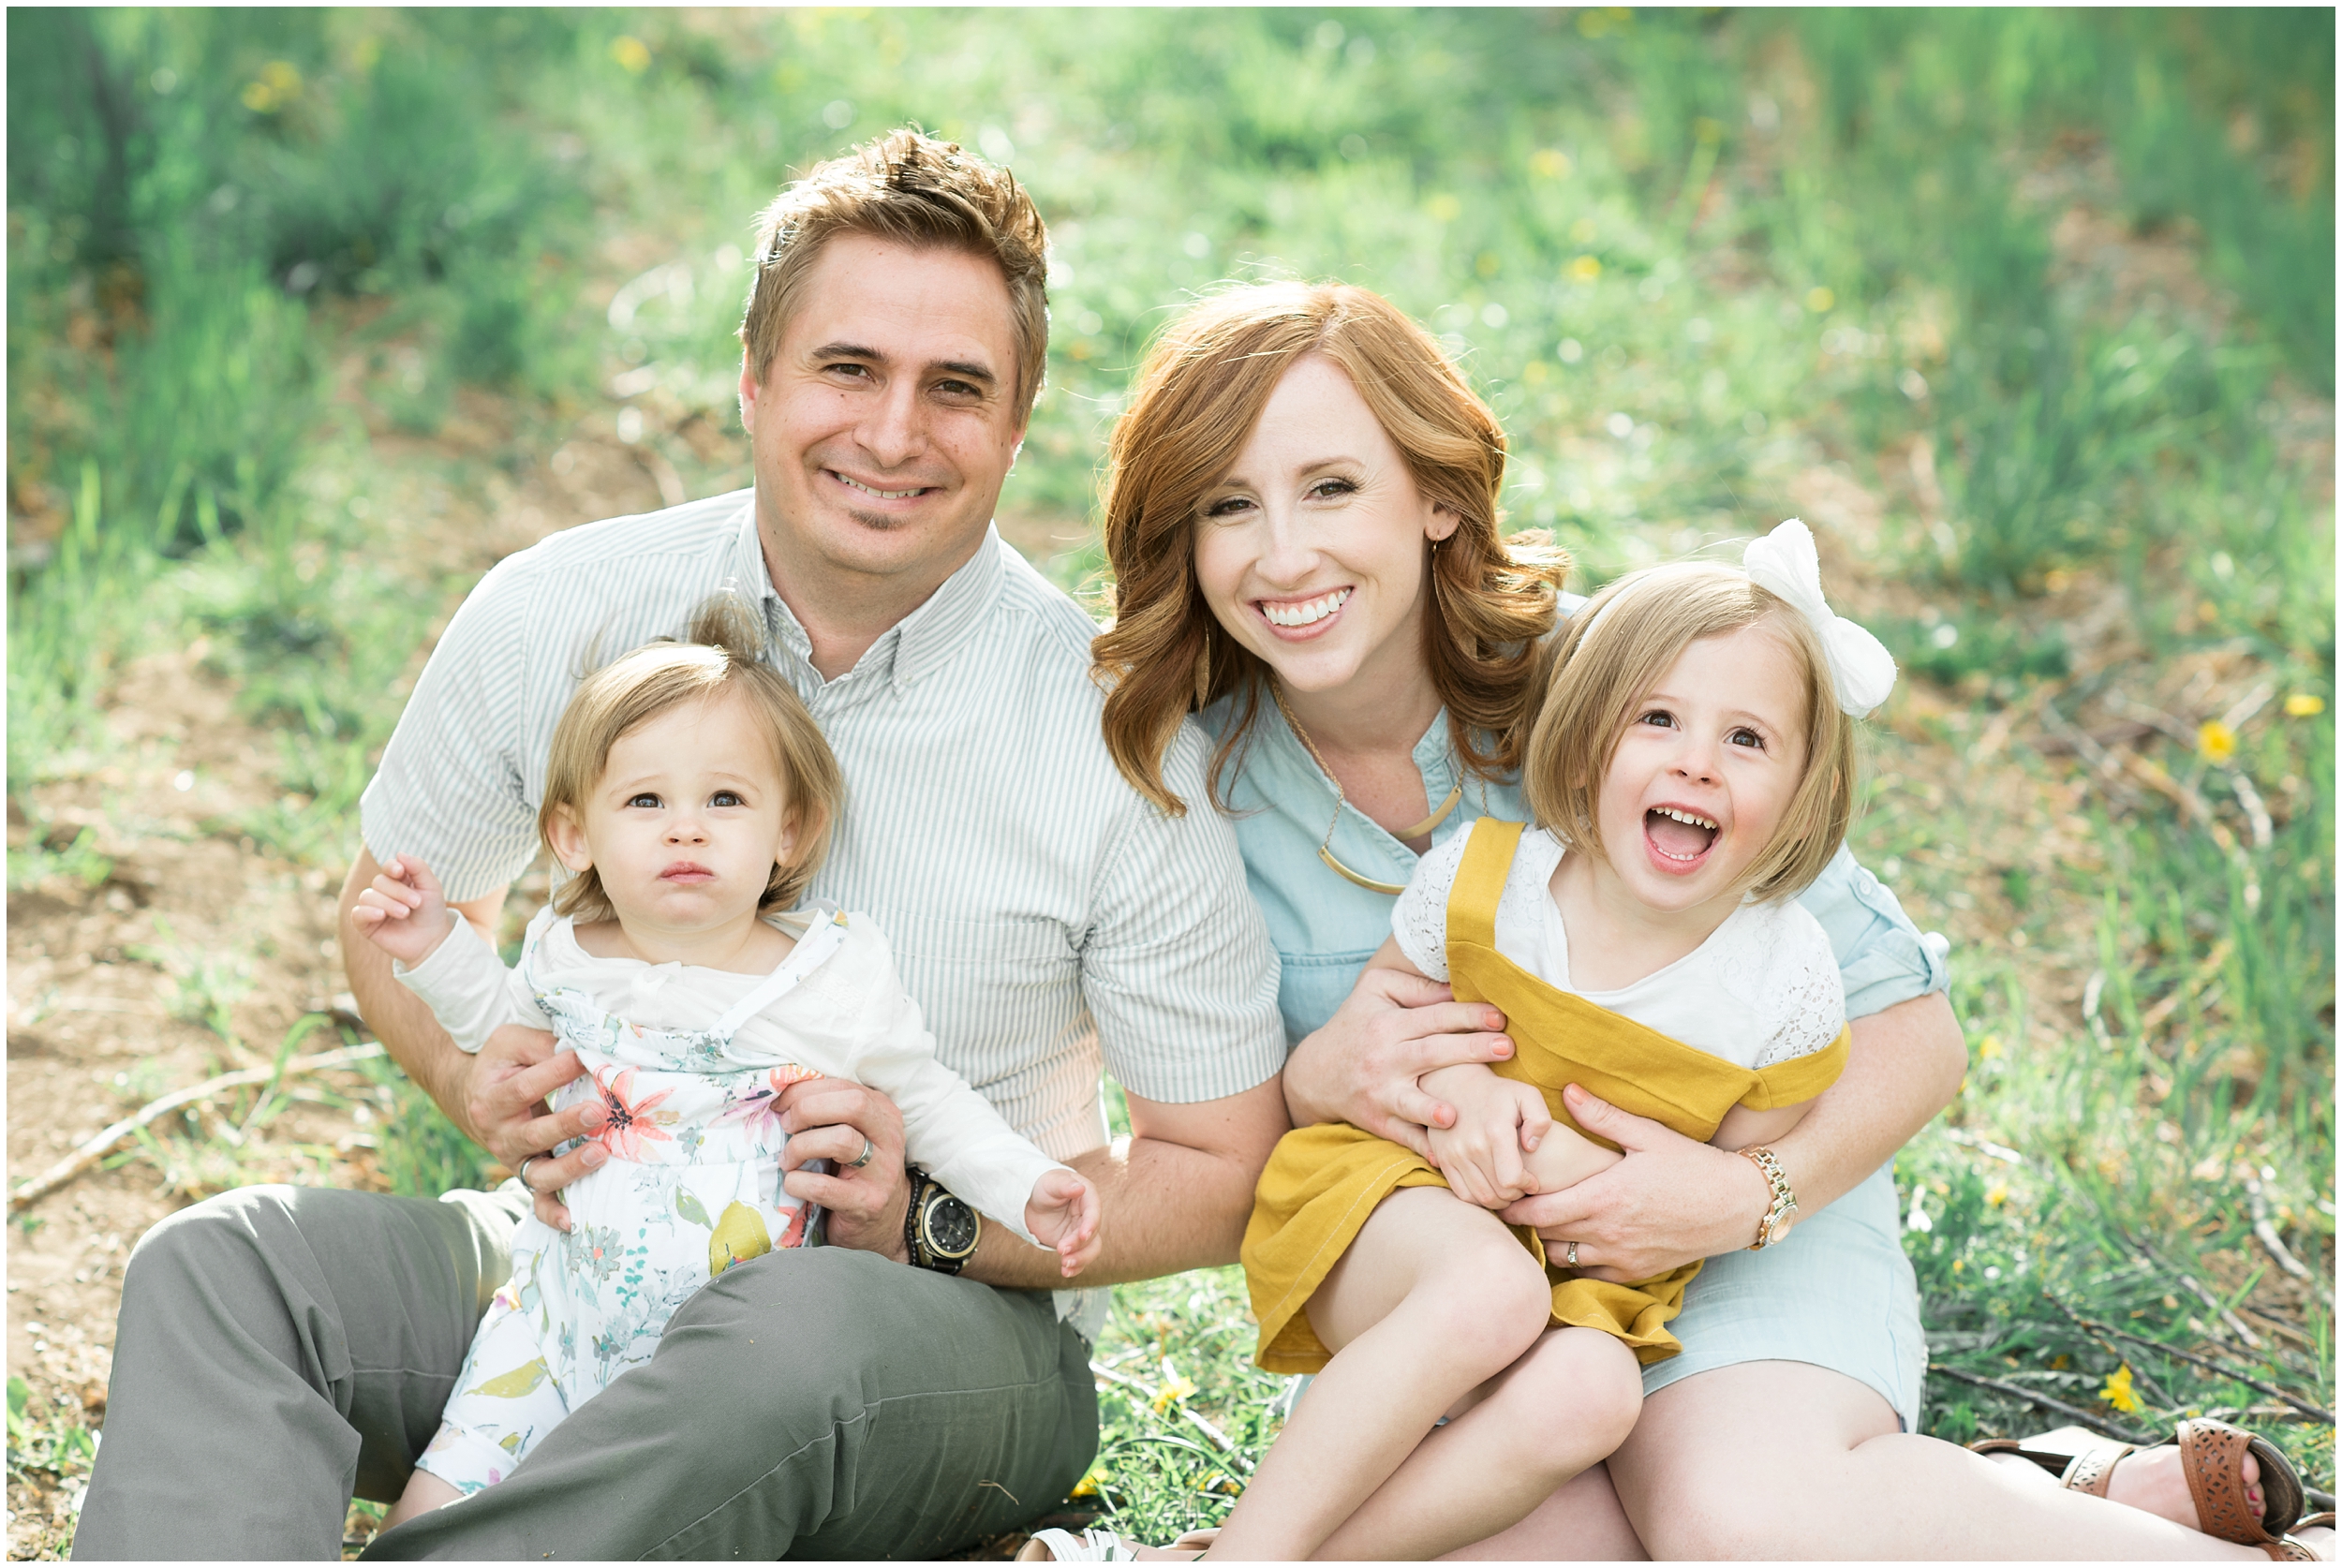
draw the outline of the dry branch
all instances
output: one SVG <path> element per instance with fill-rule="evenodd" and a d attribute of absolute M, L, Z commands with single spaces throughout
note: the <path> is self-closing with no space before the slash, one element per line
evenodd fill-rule
<path fill-rule="evenodd" d="M 1215 1425 L 1182 1402 L 1178 1400 L 1179 1413 L 1201 1431 L 1226 1458 L 1249 1474 L 1252 1468 L 1234 1442 Z M 1089 1363 L 1092 1373 L 1098 1378 L 1138 1394 L 1153 1405 L 1161 1397 L 1161 1391 L 1140 1381 L 1117 1372 L 1093 1360 Z"/>
<path fill-rule="evenodd" d="M 2334 1413 L 2296 1396 L 2280 1387 L 2251 1377 L 2216 1361 L 2172 1345 L 2135 1335 L 2079 1315 L 2062 1301 L 2054 1302 L 2068 1318 L 2088 1332 L 2115 1339 L 2157 1351 L 2280 1400 L 2294 1410 L 2330 1425 L 2336 1419 Z"/>
<path fill-rule="evenodd" d="M 348 1065 L 383 1055 L 379 1043 L 369 1043 L 288 1060 L 281 1065 L 235 1071 L 158 1098 L 79 1145 L 73 1152 L 40 1176 L 21 1185 L 10 1193 L 8 1207 L 12 1214 L 74 1178 L 130 1134 L 172 1111 L 201 1102 L 231 1088 L 266 1084 L 320 1070 Z"/>
<path fill-rule="evenodd" d="M 2246 1184 L 2253 1218 L 2253 1231 L 2263 1246 L 2285 1272 L 2299 1280 L 2309 1280 L 2311 1272 L 2286 1246 L 2272 1220 L 2269 1203 L 2261 1184 L 2258 1179 L 2250 1179 Z"/>
<path fill-rule="evenodd" d="M 2107 1420 L 2101 1414 L 2016 1384 L 1959 1370 L 1932 1361 L 1927 1370 L 2059 1413 L 2101 1434 L 2138 1446 L 2145 1446 L 2158 1441 L 2151 1436 L 2131 1431 Z"/>

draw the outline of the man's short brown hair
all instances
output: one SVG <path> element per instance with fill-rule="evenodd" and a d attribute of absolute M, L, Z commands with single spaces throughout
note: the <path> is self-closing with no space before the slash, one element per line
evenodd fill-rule
<path fill-rule="evenodd" d="M 783 190 L 758 218 L 754 274 L 739 333 L 756 379 L 764 380 L 805 277 L 826 240 L 840 232 L 861 232 L 918 246 L 952 247 L 992 259 L 1001 267 L 1010 294 L 1016 355 L 1016 422 L 1025 423 L 1043 383 L 1047 346 L 1045 227 L 1034 204 L 1012 174 L 914 128 L 900 128 L 816 166 Z"/>

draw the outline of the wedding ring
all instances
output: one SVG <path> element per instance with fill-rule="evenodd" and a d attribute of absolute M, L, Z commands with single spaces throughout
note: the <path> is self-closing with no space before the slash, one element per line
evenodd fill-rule
<path fill-rule="evenodd" d="M 533 1155 L 524 1158 L 519 1163 L 515 1175 L 524 1186 L 533 1191 L 526 1175 L 528 1165 L 536 1159 L 543 1156 Z"/>
<path fill-rule="evenodd" d="M 1567 1244 L 1565 1255 L 1565 1266 L 1574 1269 L 1578 1267 L 1579 1242 L 1573 1240 Z"/>
<path fill-rule="evenodd" d="M 857 1158 L 846 1162 L 849 1167 L 858 1169 L 865 1167 L 869 1163 L 874 1152 L 874 1146 L 870 1139 L 866 1134 L 862 1150 Z"/>

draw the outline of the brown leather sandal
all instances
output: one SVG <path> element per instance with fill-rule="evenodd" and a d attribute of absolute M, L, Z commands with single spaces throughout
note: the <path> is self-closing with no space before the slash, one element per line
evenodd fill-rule
<path fill-rule="evenodd" d="M 2182 1422 L 2168 1442 L 2181 1447 L 2184 1472 L 2202 1532 L 2236 1544 L 2272 1547 L 2299 1523 L 2305 1497 L 2298 1474 L 2281 1453 L 2264 1440 L 2224 1422 L 2199 1417 Z M 1987 1439 L 1967 1445 L 1981 1454 L 2010 1453 L 2042 1468 L 2069 1488 L 2104 1498 L 2114 1464 L 2138 1449 L 2133 1445 L 2111 1442 L 2079 1427 L 2066 1427 L 2027 1439 Z M 2248 1452 L 2259 1461 L 2264 1503 L 2258 1518 L 2249 1506 L 2241 1472 L 2242 1460 Z"/>
<path fill-rule="evenodd" d="M 2276 1541 L 2262 1544 L 2262 1549 L 2272 1560 L 2281 1561 L 2324 1561 L 2289 1531 Z M 2322 1526 L 2333 1528 L 2336 1516 L 2332 1512 L 2325 1512 L 2297 1520 L 2291 1529 L 2295 1531 Z"/>

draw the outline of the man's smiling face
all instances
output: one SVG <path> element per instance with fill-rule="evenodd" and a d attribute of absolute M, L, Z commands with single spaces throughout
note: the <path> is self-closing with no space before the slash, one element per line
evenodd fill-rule
<path fill-rule="evenodd" d="M 826 578 L 888 579 L 921 599 L 970 557 L 982 539 L 1024 430 L 1015 405 L 1017 371 L 1010 294 L 998 263 L 962 250 L 908 245 L 865 233 L 845 232 L 829 239 L 805 276 L 777 352 L 760 382 L 752 366 L 743 367 L 742 416 L 752 444 L 760 526 L 770 564 L 783 591 Z"/>

